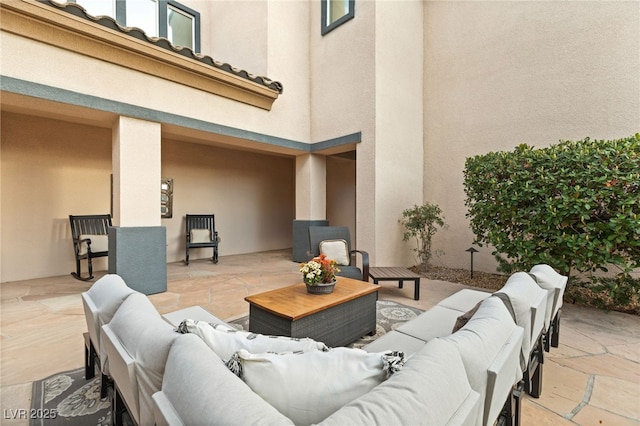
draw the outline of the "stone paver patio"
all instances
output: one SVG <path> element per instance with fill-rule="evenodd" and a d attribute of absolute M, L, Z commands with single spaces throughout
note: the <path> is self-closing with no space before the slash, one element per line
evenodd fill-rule
<path fill-rule="evenodd" d="M 560 345 L 545 356 L 542 396 L 538 399 L 527 397 L 523 400 L 522 425 L 640 425 L 640 317 L 565 304 L 563 310 Z M 83 367 L 83 345 L 82 334 L 86 328 L 80 293 L 89 288 L 92 283 L 77 281 L 69 275 L 1 284 L 0 327 L 1 334 L 0 363 L 0 407 L 3 413 L 13 410 L 30 408 L 31 382 L 58 372 Z M 221 257 L 217 265 L 205 260 L 194 260 L 188 267 L 179 262 L 168 265 L 168 292 L 149 296 L 161 313 L 193 305 L 200 305 L 223 319 L 231 320 L 248 314 L 248 305 L 244 300 L 245 296 L 271 289 L 294 284 L 299 281 L 298 264 L 291 261 L 290 250 Z M 398 290 L 396 283 L 382 283 L 378 298 L 392 300 L 426 310 L 442 299 L 465 287 L 459 284 L 423 279 L 420 285 L 421 300 L 413 301 L 413 285 Z M 11 420 L 3 416 L 1 424 L 28 424 L 25 420 Z"/>

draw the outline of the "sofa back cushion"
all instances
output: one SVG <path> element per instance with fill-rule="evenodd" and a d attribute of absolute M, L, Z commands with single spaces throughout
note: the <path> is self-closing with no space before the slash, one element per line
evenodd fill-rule
<path fill-rule="evenodd" d="M 403 368 L 387 380 L 364 395 L 346 405 L 321 422 L 320 425 L 415 425 L 422 424 L 429 425 L 472 424 L 477 420 L 480 403 L 479 394 L 471 389 L 461 357 L 454 344 L 440 339 L 435 339 L 427 343 L 406 362 Z"/>
<path fill-rule="evenodd" d="M 236 376 L 227 369 L 221 359 L 198 337 L 188 334 L 179 336 L 172 344 L 167 361 L 161 391 L 153 395 L 156 425 L 175 424 L 196 425 L 206 422 L 224 425 L 293 425 L 291 421 L 257 395 Z"/>
<path fill-rule="evenodd" d="M 540 287 L 548 291 L 547 311 L 545 321 L 546 328 L 548 329 L 551 321 L 563 304 L 563 297 L 568 277 L 558 274 L 550 265 L 543 264 L 533 266 L 529 273 Z"/>
<path fill-rule="evenodd" d="M 524 272 L 517 272 L 510 276 L 508 280 L 502 288 L 494 294 L 502 299 L 504 303 L 511 307 L 516 324 L 520 326 L 524 329 L 524 337 L 522 347 L 522 353 L 521 362 L 523 371 L 526 369 L 530 356 L 531 351 L 535 345 L 537 340 L 544 328 L 547 303 L 547 292 L 539 287 L 530 275 Z"/>
<path fill-rule="evenodd" d="M 472 388 L 481 395 L 481 399 L 484 403 L 481 412 L 480 420 L 484 419 L 485 413 L 496 398 L 503 404 L 509 394 L 509 390 L 496 392 L 489 380 L 488 370 L 501 355 L 504 349 L 518 328 L 501 300 L 492 296 L 483 301 L 476 312 L 460 330 L 441 339 L 455 344 L 459 352 Z M 504 372 L 511 382 L 510 387 L 522 377 L 518 367 L 518 351 L 515 355 L 514 371 L 508 371 Z"/>
<path fill-rule="evenodd" d="M 368 353 L 364 350 L 340 347 L 325 351 L 311 351 L 299 353 L 272 353 L 252 354 L 244 350 L 239 351 L 227 365 L 242 378 L 252 390 L 299 426 L 318 423 L 346 404 L 371 390 L 384 381 L 404 363 L 404 354 L 391 352 L 381 353 Z"/>
<path fill-rule="evenodd" d="M 135 360 L 136 374 L 140 412 L 139 424 L 148 424 L 153 422 L 152 395 L 161 388 L 166 360 L 173 340 L 179 336 L 168 323 L 164 321 L 147 297 L 140 293 L 133 293 L 122 304 L 114 316 L 109 326 L 129 355 Z M 121 387 L 127 384 L 116 383 Z"/>
<path fill-rule="evenodd" d="M 135 291 L 127 286 L 121 277 L 115 274 L 107 274 L 95 282 L 86 292 L 82 293 L 83 306 L 89 334 L 95 348 L 100 358 L 101 364 L 101 369 L 104 374 L 108 374 L 108 361 L 100 342 L 100 330 L 103 325 L 109 323 L 116 311 L 125 299 Z"/>
<path fill-rule="evenodd" d="M 92 302 L 96 312 L 87 311 L 87 307 L 85 304 L 85 314 L 89 319 L 89 316 L 96 318 L 99 324 L 94 331 L 99 334 L 99 330 L 102 325 L 110 322 L 116 311 L 126 298 L 135 291 L 127 286 L 123 279 L 119 275 L 113 274 L 106 274 L 95 282 L 83 295 Z M 89 333 L 93 332 L 90 328 Z"/>

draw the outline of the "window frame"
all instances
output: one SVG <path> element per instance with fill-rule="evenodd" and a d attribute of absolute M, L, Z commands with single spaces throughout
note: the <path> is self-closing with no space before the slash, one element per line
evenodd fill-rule
<path fill-rule="evenodd" d="M 355 17 L 355 0 L 348 0 L 348 12 L 344 15 L 335 21 L 327 25 L 327 18 L 329 11 L 329 2 L 332 0 L 321 0 L 321 35 L 323 36 L 327 34 L 343 24 L 348 21 Z"/>
<path fill-rule="evenodd" d="M 194 28 L 193 27 L 194 37 L 192 50 L 199 54 L 201 50 L 201 38 L 200 13 L 174 0 L 154 0 L 157 8 L 157 28 L 158 36 L 168 39 L 168 11 L 170 6 L 187 15 L 193 16 Z M 114 8 L 115 15 L 113 18 L 120 24 L 124 26 L 128 26 L 127 19 L 126 2 L 136 0 L 111 0 L 115 3 Z M 71 2 L 78 3 L 78 0 L 67 0 Z"/>
<path fill-rule="evenodd" d="M 159 35 L 168 39 L 168 16 L 169 6 L 179 10 L 183 13 L 192 17 L 193 17 L 193 21 L 194 45 L 192 49 L 197 53 L 200 53 L 200 13 L 173 0 L 159 0 L 159 14 L 158 18 L 159 22 Z"/>

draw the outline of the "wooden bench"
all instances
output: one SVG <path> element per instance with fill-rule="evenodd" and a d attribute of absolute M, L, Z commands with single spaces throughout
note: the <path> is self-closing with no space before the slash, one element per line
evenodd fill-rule
<path fill-rule="evenodd" d="M 108 228 L 112 226 L 111 215 L 107 214 L 103 215 L 69 215 L 70 224 L 76 264 L 76 271 L 70 274 L 79 280 L 88 281 L 94 278 L 93 274 L 92 259 L 94 258 L 108 256 Z M 81 272 L 81 265 L 80 260 L 87 259 L 88 269 L 88 277 L 82 277 Z"/>

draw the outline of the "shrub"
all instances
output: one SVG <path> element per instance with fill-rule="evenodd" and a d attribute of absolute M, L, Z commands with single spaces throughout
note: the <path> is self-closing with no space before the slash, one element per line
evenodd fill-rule
<path fill-rule="evenodd" d="M 429 263 L 432 257 L 432 239 L 437 231 L 438 227 L 446 227 L 440 207 L 433 204 L 427 203 L 421 206 L 416 205 L 410 209 L 405 209 L 402 213 L 402 217 L 399 221 L 404 227 L 403 241 L 407 241 L 412 238 L 416 238 L 416 248 L 413 249 L 417 254 L 419 265 L 421 271 L 427 271 Z"/>
<path fill-rule="evenodd" d="M 536 149 L 525 144 L 520 145 L 512 152 L 494 152 L 467 158 L 464 173 L 467 213 L 477 245 L 490 244 L 495 247 L 494 255 L 499 263 L 499 270 L 507 273 L 517 270 L 527 270 L 537 263 L 546 263 L 570 276 L 571 271 L 590 272 L 598 270 L 607 271 L 611 265 L 615 266 L 618 274 L 627 277 L 632 270 L 640 266 L 640 133 L 632 137 L 616 140 L 599 140 L 563 141 L 548 148 Z"/>

